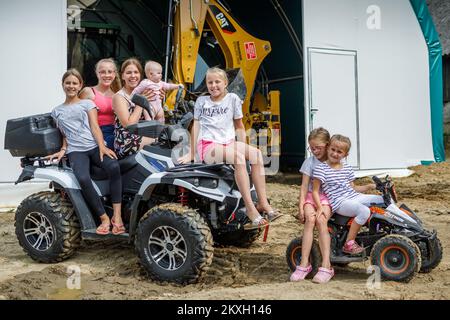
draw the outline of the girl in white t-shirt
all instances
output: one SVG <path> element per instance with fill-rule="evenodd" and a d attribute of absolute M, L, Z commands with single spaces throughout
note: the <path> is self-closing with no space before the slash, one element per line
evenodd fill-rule
<path fill-rule="evenodd" d="M 319 244 L 322 256 L 322 265 L 319 271 L 313 279 L 313 282 L 324 283 L 323 279 L 321 275 L 326 271 L 332 272 L 330 257 L 330 237 L 327 224 L 331 214 L 331 208 L 328 200 L 325 194 L 320 193 L 320 201 L 323 208 L 322 214 L 318 214 L 317 207 L 312 195 L 313 187 L 313 171 L 317 165 L 327 160 L 327 149 L 330 139 L 330 133 L 325 129 L 321 127 L 311 131 L 308 137 L 309 150 L 313 154 L 303 162 L 300 171 L 302 174 L 302 181 L 299 198 L 299 212 L 298 216 L 301 223 L 305 225 L 303 230 L 302 241 L 302 253 L 300 263 L 290 278 L 291 281 L 299 281 L 304 280 L 313 269 L 309 259 L 313 241 L 314 226 L 318 228 L 319 234 Z"/>
<path fill-rule="evenodd" d="M 187 163 L 193 160 L 197 150 L 201 161 L 208 163 L 220 163 L 224 161 L 234 165 L 236 182 L 240 191 L 246 207 L 246 213 L 251 222 L 243 227 L 247 229 L 260 228 L 267 226 L 269 222 L 281 216 L 281 214 L 275 211 L 268 202 L 266 193 L 264 168 L 262 154 L 258 149 L 245 143 L 246 136 L 243 122 L 242 101 L 236 94 L 227 92 L 228 79 L 224 70 L 217 68 L 210 68 L 206 74 L 206 83 L 210 96 L 199 97 L 196 102 L 194 112 L 194 121 L 192 129 L 191 149 L 189 153 L 179 159 L 179 163 Z M 251 197 L 249 176 L 246 167 L 246 160 L 249 160 L 252 166 L 251 175 L 258 197 L 258 203 L 255 207 Z M 260 212 L 267 215 L 267 218 L 261 216 Z M 237 134 L 237 141 L 234 139 Z"/>

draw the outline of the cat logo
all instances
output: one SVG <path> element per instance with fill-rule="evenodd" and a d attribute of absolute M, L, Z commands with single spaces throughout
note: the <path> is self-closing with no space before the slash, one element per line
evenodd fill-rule
<path fill-rule="evenodd" d="M 218 20 L 220 24 L 222 29 L 228 26 L 229 26 L 229 24 L 226 18 L 223 13 L 218 13 L 220 14 L 216 15 L 216 19 Z"/>
<path fill-rule="evenodd" d="M 220 27 L 224 33 L 228 34 L 232 34 L 236 32 L 236 30 L 230 22 L 226 16 L 217 6 L 211 5 L 210 8 Z"/>

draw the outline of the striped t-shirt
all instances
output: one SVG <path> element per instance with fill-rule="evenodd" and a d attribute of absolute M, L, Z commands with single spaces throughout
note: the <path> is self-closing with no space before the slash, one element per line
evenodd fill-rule
<path fill-rule="evenodd" d="M 321 187 L 330 202 L 333 212 L 336 212 L 344 201 L 356 198 L 358 194 L 352 187 L 350 183 L 355 180 L 354 172 L 351 166 L 345 163 L 341 169 L 333 169 L 326 163 L 320 163 L 314 168 L 313 177 L 321 181 Z"/>

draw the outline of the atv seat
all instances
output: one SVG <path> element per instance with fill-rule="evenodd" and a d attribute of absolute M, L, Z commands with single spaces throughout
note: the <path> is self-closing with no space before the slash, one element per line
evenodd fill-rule
<path fill-rule="evenodd" d="M 136 154 L 133 154 L 123 159 L 118 161 L 120 168 L 121 173 L 122 175 L 134 168 L 138 163 L 137 162 L 135 158 L 136 158 Z M 93 164 L 92 163 L 90 171 L 91 175 L 91 176 L 93 180 L 104 180 L 108 179 L 108 177 L 105 171 L 101 168 Z"/>
<path fill-rule="evenodd" d="M 336 213 L 334 213 L 330 219 L 330 221 L 337 225 L 344 226 L 346 226 L 348 223 L 352 218 L 350 217 L 343 216 Z"/>

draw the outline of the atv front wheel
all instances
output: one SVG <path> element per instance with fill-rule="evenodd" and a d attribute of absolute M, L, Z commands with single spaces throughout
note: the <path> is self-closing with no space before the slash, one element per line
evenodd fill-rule
<path fill-rule="evenodd" d="M 53 263 L 62 261 L 72 256 L 78 246 L 79 247 L 81 239 L 79 222 L 71 204 L 60 195 L 54 192 L 45 191 L 34 194 L 24 199 L 17 209 L 15 216 L 15 232 L 20 245 L 31 258 L 37 261 L 47 263 Z"/>
<path fill-rule="evenodd" d="M 286 257 L 287 263 L 291 271 L 294 272 L 297 266 L 299 266 L 301 261 L 302 255 L 302 237 L 299 237 L 292 240 L 289 244 L 286 250 Z M 322 259 L 318 243 L 316 240 L 313 240 L 312 246 L 310 254 L 309 261 L 312 267 L 312 271 L 311 274 L 315 274 L 318 269 Z"/>
<path fill-rule="evenodd" d="M 437 237 L 431 241 L 431 245 L 430 250 L 425 242 L 421 241 L 418 245 L 420 249 L 422 258 L 422 264 L 420 270 L 421 273 L 430 273 L 433 269 L 437 267 L 442 259 L 443 251 L 442 245 L 439 239 Z"/>
<path fill-rule="evenodd" d="M 376 242 L 373 247 L 370 256 L 371 264 L 380 267 L 381 277 L 386 280 L 409 282 L 419 270 L 421 266 L 421 260 L 420 251 L 417 245 L 410 239 L 401 235 L 387 235 Z"/>
<path fill-rule="evenodd" d="M 195 283 L 201 280 L 208 270 L 213 258 L 213 239 L 208 225 L 199 213 L 192 209 L 172 204 L 160 206 L 150 210 L 146 217 L 139 222 L 135 245 L 141 262 L 152 279 L 159 281 L 166 281 L 187 284 Z"/>

